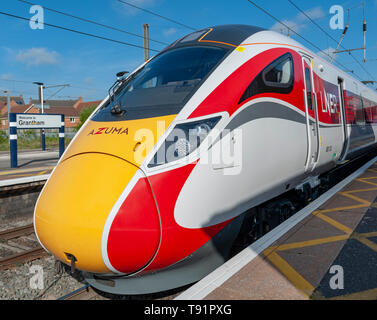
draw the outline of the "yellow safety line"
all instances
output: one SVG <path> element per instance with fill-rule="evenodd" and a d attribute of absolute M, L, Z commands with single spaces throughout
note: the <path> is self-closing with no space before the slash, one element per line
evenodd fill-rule
<path fill-rule="evenodd" d="M 371 241 L 364 236 L 361 235 L 357 233 L 354 233 L 351 237 L 357 240 L 363 244 L 367 246 L 371 249 L 377 252 L 377 244 Z"/>
<path fill-rule="evenodd" d="M 369 206 L 371 203 L 371 202 L 360 198 L 355 196 L 351 194 L 349 194 L 345 192 L 338 192 L 340 193 L 337 193 L 341 195 L 349 198 L 359 202 L 362 203 L 363 203 Z"/>
<path fill-rule="evenodd" d="M 368 181 L 364 181 L 361 177 L 360 179 L 356 179 L 356 181 L 358 181 L 368 184 L 372 185 L 377 186 L 377 183 L 375 183 Z"/>
<path fill-rule="evenodd" d="M 316 239 L 301 241 L 302 242 L 297 242 L 279 245 L 276 249 L 278 251 L 284 251 L 299 248 L 318 245 L 323 244 L 345 240 L 349 238 L 349 234 L 344 235 L 334 236 L 329 237 Z"/>
<path fill-rule="evenodd" d="M 369 203 L 367 204 L 363 204 L 348 206 L 340 207 L 329 209 L 318 210 L 322 213 L 325 213 L 339 211 L 354 209 L 359 208 L 364 208 L 369 206 L 371 204 Z"/>
<path fill-rule="evenodd" d="M 361 189 L 352 190 L 344 192 L 345 193 L 349 194 L 354 193 L 365 192 L 372 191 L 376 191 L 377 189 L 377 187 L 373 187 L 375 188 Z"/>
<path fill-rule="evenodd" d="M 376 300 L 377 298 L 377 288 L 373 288 L 375 289 L 371 289 L 354 293 L 340 296 L 333 297 L 328 300 Z"/>
<path fill-rule="evenodd" d="M 28 169 L 17 169 L 9 171 L 6 171 L 0 172 L 0 175 L 8 175 L 21 173 L 32 172 L 36 171 L 53 169 L 55 167 L 53 166 L 49 166 L 47 167 L 30 168 Z"/>
<path fill-rule="evenodd" d="M 366 238 L 373 237 L 377 237 L 377 230 L 376 232 L 362 233 L 358 233 L 359 235 Z"/>
<path fill-rule="evenodd" d="M 363 178 L 359 178 L 363 180 L 368 180 L 377 179 L 377 177 L 365 177 Z"/>
<path fill-rule="evenodd" d="M 13 179 L 15 179 L 25 177 L 33 176 L 37 176 L 40 174 L 31 173 L 30 174 L 16 175 L 11 175 L 12 179 L 11 177 L 10 180 Z M 2 181 L 1 179 L 0 181 Z"/>
<path fill-rule="evenodd" d="M 346 234 L 350 234 L 354 231 L 352 229 L 340 223 L 329 217 L 325 215 L 320 212 L 317 212 L 312 214 L 324 221 L 341 231 L 345 232 Z"/>
<path fill-rule="evenodd" d="M 264 256 L 265 255 L 266 256 L 270 254 L 274 251 L 278 249 L 278 246 L 271 246 L 267 248 L 263 251 Z"/>
<path fill-rule="evenodd" d="M 275 252 L 271 252 L 267 257 L 268 260 L 278 268 L 280 272 L 282 272 L 287 279 L 302 293 L 309 298 L 315 288 L 303 277 L 283 259 Z"/>

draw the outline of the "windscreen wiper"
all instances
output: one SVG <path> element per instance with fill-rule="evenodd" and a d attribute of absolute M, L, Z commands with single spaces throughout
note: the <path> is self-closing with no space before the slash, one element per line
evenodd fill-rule
<path fill-rule="evenodd" d="M 110 107 L 111 113 L 116 114 L 120 114 L 121 112 L 121 110 L 119 104 L 114 102 L 114 98 L 115 94 L 116 91 L 123 82 L 125 79 L 122 77 L 129 71 L 124 71 L 116 73 L 117 79 L 114 83 L 109 89 L 108 91 L 110 103 Z"/>
<path fill-rule="evenodd" d="M 115 114 L 119 114 L 123 112 L 122 111 L 121 107 L 118 102 L 117 100 L 115 103 L 114 98 L 115 94 L 121 89 L 123 88 L 135 78 L 144 68 L 144 66 L 138 70 L 130 75 L 128 77 L 124 78 L 124 74 L 128 73 L 127 71 L 119 72 L 116 74 L 117 78 L 116 82 L 110 87 L 109 91 L 110 107 L 111 113 Z"/>

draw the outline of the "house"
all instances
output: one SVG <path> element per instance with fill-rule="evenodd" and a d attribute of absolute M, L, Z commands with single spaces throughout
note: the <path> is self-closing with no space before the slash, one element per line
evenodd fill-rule
<path fill-rule="evenodd" d="M 44 104 L 48 107 L 43 110 L 45 114 L 65 114 L 65 126 L 67 129 L 76 127 L 80 121 L 80 112 L 84 109 L 93 105 L 98 106 L 102 100 L 84 102 L 81 97 L 76 100 L 45 100 Z M 11 97 L 11 112 L 16 113 L 40 113 L 40 109 L 36 107 L 39 105 L 39 100 L 34 100 L 30 98 L 28 104 L 25 104 L 22 95 L 19 97 Z M 8 114 L 7 97 L 0 97 L 0 129 L 8 129 Z"/>
<path fill-rule="evenodd" d="M 24 102 L 23 96 L 21 93 L 20 96 L 12 96 L 10 97 L 11 105 L 12 106 L 22 105 L 26 104 Z M 7 101 L 8 97 L 6 96 L 0 96 L 0 109 L 6 105 L 7 105 Z"/>

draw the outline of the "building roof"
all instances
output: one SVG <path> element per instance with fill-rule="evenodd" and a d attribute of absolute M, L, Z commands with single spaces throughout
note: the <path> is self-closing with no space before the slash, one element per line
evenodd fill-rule
<path fill-rule="evenodd" d="M 21 105 L 25 105 L 24 99 L 23 99 L 22 95 L 20 96 L 12 96 L 11 95 L 10 100 L 15 102 L 16 104 Z M 7 101 L 8 97 L 6 96 L 0 96 L 0 102 L 1 102 L 5 104 L 7 104 Z"/>
<path fill-rule="evenodd" d="M 11 112 L 14 113 L 23 113 L 32 105 L 16 105 L 18 106 L 11 105 Z M 3 118 L 8 116 L 7 106 L 5 104 L 4 107 L 1 111 L 0 109 L 1 112 L 2 110 L 2 114 L 0 116 Z"/>
<path fill-rule="evenodd" d="M 48 109 L 45 109 L 44 112 L 46 114 L 63 114 L 67 117 L 79 117 L 79 113 L 75 108 L 71 107 L 58 107 L 52 106 Z M 25 113 L 26 110 L 30 107 L 31 107 L 31 104 L 27 105 L 21 106 L 12 106 L 11 108 L 11 112 L 14 113 Z M 35 108 L 31 108 L 27 113 L 39 113 L 39 109 Z M 2 118 L 7 117 L 8 115 L 7 109 L 5 109 L 1 115 Z"/>
<path fill-rule="evenodd" d="M 71 107 L 64 107 L 60 106 L 56 107 L 57 106 L 51 106 L 50 109 L 46 109 L 43 111 L 47 114 L 63 114 L 67 117 L 79 117 L 79 113 L 75 108 Z"/>
<path fill-rule="evenodd" d="M 49 109 L 44 109 L 44 113 L 49 114 L 63 114 L 67 117 L 79 117 L 82 110 L 93 105 L 98 106 L 101 102 L 101 100 L 95 101 L 83 102 L 81 98 L 77 100 L 46 100 L 44 103 L 50 105 Z M 30 99 L 30 103 L 26 105 L 17 105 L 11 104 L 11 113 L 25 113 L 26 109 L 29 111 L 26 113 L 39 113 L 39 109 L 34 107 L 30 108 L 33 104 L 39 104 L 39 100 Z M 6 101 L 5 103 L 0 100 L 0 118 L 6 118 L 8 115 Z"/>
<path fill-rule="evenodd" d="M 101 100 L 96 100 L 98 101 L 81 102 L 75 106 L 75 107 L 79 114 L 80 114 L 82 110 L 92 106 L 96 106 L 96 107 L 103 101 Z"/>
<path fill-rule="evenodd" d="M 66 108 L 75 107 L 73 106 L 81 100 L 82 99 L 77 99 L 79 100 L 44 100 L 44 103 L 51 106 L 58 107 L 68 107 Z M 40 104 L 40 100 L 38 100 L 30 99 L 30 102 L 28 103 L 35 104 Z"/>

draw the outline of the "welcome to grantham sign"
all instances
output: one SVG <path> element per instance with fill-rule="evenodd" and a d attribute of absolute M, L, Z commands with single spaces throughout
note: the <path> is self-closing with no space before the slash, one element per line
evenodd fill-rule
<path fill-rule="evenodd" d="M 17 147 L 17 130 L 22 129 L 51 129 L 55 128 L 59 129 L 59 157 L 61 157 L 64 151 L 65 147 L 65 128 L 64 123 L 65 118 L 64 115 L 38 114 L 27 114 L 9 113 L 9 132 L 10 152 L 11 168 L 15 168 L 18 166 Z"/>
<path fill-rule="evenodd" d="M 60 128 L 61 126 L 61 115 L 51 115 L 29 114 L 16 114 L 16 125 L 17 129 L 31 129 L 54 128 Z"/>

